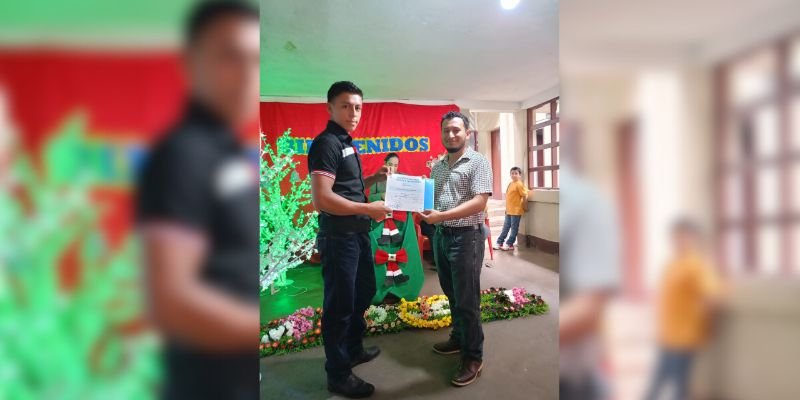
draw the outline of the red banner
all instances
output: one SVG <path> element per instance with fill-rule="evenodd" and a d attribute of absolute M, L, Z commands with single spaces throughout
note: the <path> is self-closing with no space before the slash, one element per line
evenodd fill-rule
<path fill-rule="evenodd" d="M 449 111 L 459 111 L 458 107 L 454 105 L 428 106 L 388 102 L 386 103 L 367 103 L 363 105 L 362 118 L 356 131 L 352 133 L 354 144 L 360 155 L 365 176 L 373 173 L 383 164 L 386 153 L 395 152 L 401 157 L 398 172 L 411 175 L 429 175 L 429 169 L 426 165 L 427 161 L 446 151 L 441 143 L 440 124 L 441 117 Z M 299 154 L 295 159 L 300 162 L 298 172 L 304 177 L 307 173 L 307 154 L 310 143 L 317 135 L 323 131 L 329 119 L 326 104 L 309 104 L 265 102 L 261 104 L 261 119 L 262 129 L 271 144 L 287 130 L 291 128 L 292 146 Z"/>
<path fill-rule="evenodd" d="M 73 152 L 81 154 L 81 166 L 90 170 L 96 178 L 91 195 L 102 210 L 100 222 L 110 244 L 115 247 L 127 234 L 133 218 L 131 191 L 138 167 L 146 155 L 148 147 L 180 117 L 185 103 L 186 87 L 178 54 L 172 51 L 82 51 L 14 48 L 0 50 L 0 88 L 8 98 L 9 113 L 22 148 L 40 165 L 43 146 L 52 138 L 74 129 L 81 129 L 81 140 Z M 254 134 L 257 121 L 253 121 L 241 138 L 254 147 L 258 144 Z M 83 122 L 75 126 L 68 123 L 75 118 Z"/>
<path fill-rule="evenodd" d="M 110 244 L 115 247 L 126 234 L 132 222 L 131 186 L 134 174 L 134 158 L 172 123 L 181 110 L 185 87 L 180 71 L 180 63 L 177 55 L 170 52 L 101 52 L 35 49 L 2 49 L 0 53 L 0 84 L 8 97 L 11 119 L 16 127 L 18 139 L 25 150 L 40 164 L 42 145 L 70 128 L 68 122 L 75 117 L 84 122 L 74 128 L 82 130 L 80 147 L 74 150 L 84 155 L 84 167 L 91 168 L 98 181 L 91 195 L 102 210 L 100 222 Z"/>

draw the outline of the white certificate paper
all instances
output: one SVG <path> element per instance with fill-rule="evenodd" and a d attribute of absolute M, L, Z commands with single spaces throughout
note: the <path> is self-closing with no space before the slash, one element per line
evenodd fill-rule
<path fill-rule="evenodd" d="M 421 177 L 393 174 L 387 177 L 385 204 L 389 209 L 400 211 L 405 211 L 420 212 L 424 211 L 425 201 L 425 179 Z"/>

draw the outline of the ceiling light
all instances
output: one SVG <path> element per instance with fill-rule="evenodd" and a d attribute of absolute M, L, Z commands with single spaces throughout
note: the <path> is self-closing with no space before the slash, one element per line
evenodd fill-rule
<path fill-rule="evenodd" d="M 519 4 L 519 0 L 501 0 L 500 2 L 503 9 L 509 10 L 513 9 Z"/>

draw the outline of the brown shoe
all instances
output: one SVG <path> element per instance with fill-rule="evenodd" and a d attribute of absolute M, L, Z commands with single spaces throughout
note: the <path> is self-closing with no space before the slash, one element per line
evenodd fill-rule
<path fill-rule="evenodd" d="M 456 373 L 451 381 L 452 384 L 459 387 L 466 386 L 476 381 L 481 373 L 483 365 L 482 361 L 467 360 L 462 362 L 460 370 Z"/>
<path fill-rule="evenodd" d="M 450 339 L 446 341 L 434 344 L 433 347 L 433 351 L 437 353 L 446 355 L 449 354 L 455 354 L 461 352 L 461 347 L 459 343 Z"/>

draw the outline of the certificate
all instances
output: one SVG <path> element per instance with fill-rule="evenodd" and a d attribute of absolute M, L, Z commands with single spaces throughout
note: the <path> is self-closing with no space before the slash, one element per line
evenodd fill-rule
<path fill-rule="evenodd" d="M 400 211 L 407 211 L 420 212 L 433 208 L 433 193 L 434 189 L 433 180 L 420 177 L 395 174 L 387 176 L 385 204 L 389 209 Z"/>

